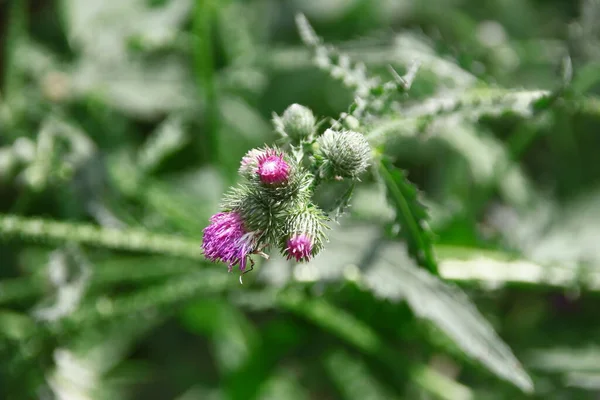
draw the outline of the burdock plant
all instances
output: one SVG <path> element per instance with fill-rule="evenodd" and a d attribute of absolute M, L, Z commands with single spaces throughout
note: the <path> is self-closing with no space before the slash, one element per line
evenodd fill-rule
<path fill-rule="evenodd" d="M 228 192 L 221 203 L 221 211 L 212 217 L 209 224 L 204 230 L 202 247 L 206 258 L 212 261 L 226 263 L 230 272 L 234 266 L 239 266 L 242 275 L 253 269 L 252 253 L 269 257 L 262 251 L 276 245 L 284 256 L 297 262 L 309 261 L 320 252 L 327 240 L 327 222 L 332 219 L 313 201 L 315 188 L 328 180 L 346 178 L 356 180 L 368 168 L 371 151 L 368 141 L 358 132 L 327 129 L 323 135 L 315 138 L 317 122 L 311 110 L 298 104 L 293 104 L 285 110 L 282 117 L 275 116 L 273 120 L 276 132 L 280 133 L 285 148 L 267 147 L 250 150 L 242 159 L 239 170 L 242 182 Z"/>

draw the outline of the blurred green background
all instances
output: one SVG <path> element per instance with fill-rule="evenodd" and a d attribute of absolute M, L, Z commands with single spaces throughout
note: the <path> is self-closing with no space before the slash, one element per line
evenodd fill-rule
<path fill-rule="evenodd" d="M 518 0 L 247 0 L 7 0 L 0 2 L 2 38 L 0 118 L 0 399 L 274 399 L 600 399 L 600 249 L 600 96 L 600 1 Z M 225 190 L 236 181 L 240 158 L 251 148 L 276 142 L 270 118 L 294 102 L 310 107 L 326 126 L 352 103 L 353 93 L 340 79 L 345 71 L 324 72 L 301 41 L 294 20 L 302 12 L 322 38 L 384 80 L 391 80 L 390 66 L 402 74 L 417 60 L 421 66 L 409 91 L 398 97 L 392 107 L 370 117 L 363 127 L 376 152 L 393 160 L 393 180 L 383 180 L 375 167 L 357 187 L 348 212 L 333 227 L 326 250 L 309 264 L 295 265 L 274 254 L 244 277 L 244 285 L 222 265 L 206 263 L 199 252 L 202 232 Z M 439 274 L 428 273 L 411 259 L 404 244 L 417 240 L 417 252 L 433 251 Z M 414 229 L 394 223 L 423 211 L 399 169 L 406 171 L 429 215 L 430 239 L 421 214 Z M 341 188 L 331 184 L 318 195 L 327 204 Z M 385 191 L 402 195 L 387 203 Z"/>

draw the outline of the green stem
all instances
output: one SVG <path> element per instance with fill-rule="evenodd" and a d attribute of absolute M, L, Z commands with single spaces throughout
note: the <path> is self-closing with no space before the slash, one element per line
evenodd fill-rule
<path fill-rule="evenodd" d="M 501 252 L 452 246 L 435 245 L 434 249 L 439 259 L 440 276 L 447 280 L 458 282 L 475 282 L 501 284 L 509 283 L 563 287 L 570 287 L 579 283 L 589 291 L 600 291 L 600 273 L 591 270 L 539 264 L 525 259 L 515 259 L 512 255 Z M 197 260 L 204 260 L 198 241 L 167 235 L 162 235 L 140 230 L 121 230 L 104 228 L 88 224 L 56 222 L 51 220 L 0 214 L 0 240 L 12 237 L 30 241 L 49 242 L 65 242 L 69 241 L 112 249 L 152 253 Z M 0 283 L 0 303 L 13 301 L 33 295 L 40 289 L 36 287 L 24 288 L 32 281 L 19 279 Z M 111 271 L 100 269 L 98 278 L 100 282 L 107 282 L 121 280 L 111 276 Z M 292 297 L 285 297 L 285 303 L 291 305 L 297 304 Z M 155 273 L 151 267 L 147 274 L 161 274 L 160 268 Z M 127 280 L 130 274 L 124 274 L 123 280 Z M 180 272 L 186 272 L 183 266 Z"/>
<path fill-rule="evenodd" d="M 76 322 L 98 320 L 126 316 L 138 313 L 158 307 L 171 305 L 176 302 L 185 301 L 198 296 L 223 292 L 238 281 L 231 280 L 229 275 L 218 271 L 202 270 L 174 278 L 159 286 L 155 286 L 142 290 L 130 295 L 119 296 L 100 304 L 100 306 L 96 303 L 83 306 L 69 317 Z"/>
<path fill-rule="evenodd" d="M 218 165 L 220 155 L 218 137 L 218 114 L 217 93 L 215 84 L 214 69 L 214 63 L 212 39 L 212 25 L 214 20 L 215 6 L 213 0 L 196 0 L 196 6 L 194 11 L 193 28 L 196 40 L 194 56 L 194 69 L 199 92 L 203 94 L 205 101 L 204 135 L 205 143 L 203 143 L 202 150 L 209 161 L 215 165 Z"/>
<path fill-rule="evenodd" d="M 8 23 L 6 38 L 5 56 L 7 61 L 4 66 L 5 70 L 3 86 L 4 92 L 4 97 L 10 102 L 21 87 L 21 77 L 16 65 L 15 54 L 23 37 L 26 35 L 27 3 L 25 0 L 11 0 L 9 8 L 9 14 L 7 19 Z"/>
<path fill-rule="evenodd" d="M 136 256 L 131 258 L 120 258 L 94 262 L 94 270 L 90 284 L 96 288 L 103 288 L 120 283 L 158 282 L 176 276 L 193 272 L 198 266 L 193 262 L 181 262 L 181 260 L 171 260 L 167 258 L 153 256 L 141 257 Z M 41 275 L 27 276 L 0 280 L 0 305 L 11 303 L 16 303 L 26 300 L 43 297 L 48 291 L 47 276 Z"/>
<path fill-rule="evenodd" d="M 7 214 L 0 214 L 0 237 L 17 237 L 25 240 L 51 242 L 72 242 L 113 249 L 152 253 L 200 260 L 204 260 L 200 246 L 199 241 L 191 240 L 170 235 L 155 234 L 144 230 L 134 229 L 124 230 L 105 228 L 89 224 L 60 222 L 41 218 L 28 218 Z"/>

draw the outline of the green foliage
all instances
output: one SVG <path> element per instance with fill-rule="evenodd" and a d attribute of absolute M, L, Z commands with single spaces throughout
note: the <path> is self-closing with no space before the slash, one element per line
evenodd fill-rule
<path fill-rule="evenodd" d="M 471 399 L 593 399 L 600 393 L 596 299 L 600 289 L 598 129 L 600 125 L 599 0 L 559 1 L 422 2 L 305 0 L 292 2 L 191 0 L 63 0 L 42 5 L 15 0 L 5 4 L 0 121 L 0 398 L 113 399 Z M 241 286 L 225 265 L 206 262 L 201 247 L 203 230 L 218 209 L 241 211 L 250 226 L 267 232 L 271 258 L 251 256 L 256 264 Z M 284 150 L 292 171 L 288 187 L 262 185 L 240 161 L 267 147 Z M 317 238 L 310 263 L 285 260 L 286 239 L 301 231 Z"/>
<path fill-rule="evenodd" d="M 437 264 L 433 253 L 432 242 L 433 244 L 432 234 L 428 226 L 428 217 L 427 212 L 424 207 L 419 201 L 417 197 L 417 190 L 407 179 L 400 170 L 396 169 L 389 161 L 384 159 L 381 162 L 379 169 L 382 179 L 387 189 L 388 196 L 396 211 L 396 225 L 392 227 L 392 230 L 397 230 L 400 235 L 405 238 L 410 253 L 418 262 L 434 274 L 437 273 Z"/>

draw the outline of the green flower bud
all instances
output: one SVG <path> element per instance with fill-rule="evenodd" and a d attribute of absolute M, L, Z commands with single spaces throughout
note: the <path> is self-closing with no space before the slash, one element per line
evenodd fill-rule
<path fill-rule="evenodd" d="M 256 174 L 258 170 L 258 161 L 259 157 L 265 154 L 267 150 L 261 149 L 252 149 L 247 152 L 245 156 L 242 158 L 238 172 L 240 175 L 248 179 L 252 179 Z"/>
<path fill-rule="evenodd" d="M 242 159 L 238 172 L 242 176 L 252 182 L 260 182 L 266 186 L 283 186 L 287 184 L 291 174 L 294 172 L 295 164 L 292 158 L 286 153 L 276 147 L 271 148 L 267 146 L 263 148 L 249 150 Z"/>
<path fill-rule="evenodd" d="M 314 176 L 305 169 L 287 153 L 275 147 L 266 147 L 249 152 L 242 162 L 240 172 L 246 177 L 249 184 L 253 187 L 264 197 L 263 201 L 275 210 L 294 205 L 306 203 L 312 194 L 311 186 Z"/>
<path fill-rule="evenodd" d="M 244 222 L 248 231 L 253 232 L 256 236 L 259 245 L 271 243 L 276 236 L 275 227 L 275 220 L 276 214 L 270 205 L 268 199 L 260 189 L 260 188 L 250 183 L 243 183 L 230 189 L 223 197 L 220 208 L 224 212 L 235 212 L 239 214 Z"/>
<path fill-rule="evenodd" d="M 275 129 L 281 136 L 289 138 L 290 142 L 297 143 L 310 139 L 315 131 L 316 119 L 311 110 L 299 104 L 292 104 L 286 109 L 281 117 L 274 115 L 273 120 L 275 127 Z"/>
<path fill-rule="evenodd" d="M 369 143 L 363 135 L 357 132 L 351 131 L 336 131 L 329 128 L 318 140 L 318 149 L 316 157 L 320 165 L 319 169 L 319 173 L 322 178 L 334 178 L 339 177 L 356 179 L 367 170 L 371 156 L 371 149 Z"/>
<path fill-rule="evenodd" d="M 285 216 L 282 234 L 279 239 L 280 249 L 283 255 L 287 256 L 288 259 L 295 258 L 297 262 L 308 261 L 319 253 L 327 240 L 325 232 L 328 227 L 326 223 L 328 219 L 322 210 L 309 202 L 308 204 L 289 210 Z"/>

